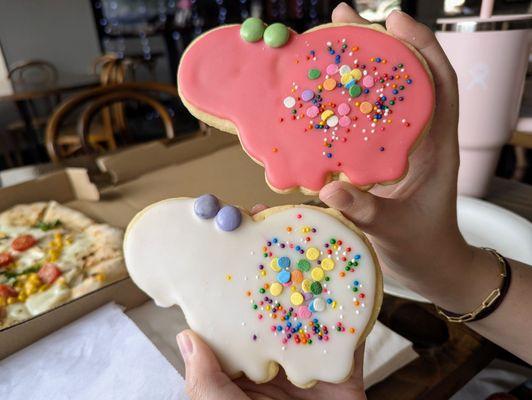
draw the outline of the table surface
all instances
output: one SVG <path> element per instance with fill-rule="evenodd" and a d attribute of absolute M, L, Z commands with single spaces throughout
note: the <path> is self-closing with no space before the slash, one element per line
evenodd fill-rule
<path fill-rule="evenodd" d="M 379 320 L 393 330 L 413 342 L 416 351 L 419 357 L 367 391 L 368 399 L 407 400 L 431 400 L 448 399 L 479 372 L 502 351 L 499 347 L 474 332 L 465 325 L 447 323 L 438 317 L 433 305 L 421 303 L 385 294 Z M 516 213 L 532 221 L 532 186 L 505 179 L 495 178 L 486 200 Z"/>
<path fill-rule="evenodd" d="M 99 84 L 99 78 L 97 75 L 83 74 L 74 74 L 62 73 L 54 83 L 41 83 L 35 82 L 31 83 L 13 82 L 9 80 L 0 81 L 0 101 L 15 101 L 28 100 L 36 98 L 48 96 L 62 92 L 72 90 L 76 90 L 94 86 Z"/>

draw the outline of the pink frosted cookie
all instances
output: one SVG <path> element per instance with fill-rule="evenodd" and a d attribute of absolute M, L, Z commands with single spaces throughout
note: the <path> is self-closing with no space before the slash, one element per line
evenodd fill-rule
<path fill-rule="evenodd" d="M 409 155 L 430 125 L 434 107 L 434 89 L 430 71 L 419 53 L 410 46 L 388 34 L 379 25 L 325 24 L 299 35 L 278 23 L 266 27 L 259 19 L 250 19 L 239 25 L 224 26 L 207 32 L 192 43 L 182 57 L 178 73 L 178 87 L 181 98 L 193 115 L 208 124 L 225 131 L 237 134 L 246 153 L 266 169 L 266 180 L 274 191 L 284 192 L 299 188 L 305 193 L 316 194 L 329 180 L 338 179 L 348 181 L 362 188 L 368 188 L 374 184 L 395 182 L 406 174 Z"/>
<path fill-rule="evenodd" d="M 312 387 L 317 381 L 340 382 L 349 377 L 353 368 L 353 354 L 357 346 L 362 343 L 374 324 L 382 301 L 382 283 L 380 269 L 373 250 L 366 237 L 337 211 L 311 206 L 284 206 L 271 208 L 251 217 L 236 207 L 221 204 L 213 195 L 204 195 L 196 199 L 183 198 L 171 199 L 151 205 L 136 216 L 127 229 L 124 247 L 127 269 L 135 283 L 163 307 L 178 305 L 182 308 L 188 323 L 213 349 L 227 374 L 234 377 L 243 373 L 258 384 L 273 379 L 281 365 L 291 382 L 300 387 Z"/>

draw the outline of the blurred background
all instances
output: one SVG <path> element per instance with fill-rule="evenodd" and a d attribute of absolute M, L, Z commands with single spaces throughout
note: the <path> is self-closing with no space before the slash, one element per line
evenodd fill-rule
<path fill-rule="evenodd" d="M 113 151 L 118 147 L 162 137 L 178 137 L 198 129 L 198 123 L 191 117 L 170 88 L 175 88 L 176 73 L 180 57 L 189 42 L 206 30 L 222 24 L 239 23 L 251 16 L 261 17 L 265 22 L 281 21 L 300 32 L 330 20 L 331 11 L 340 2 L 336 0 L 51 0 L 0 0 L 0 170 L 38 164 L 45 165 L 51 161 L 56 163 L 90 153 Z M 479 15 L 481 0 L 359 0 L 348 2 L 366 18 L 381 23 L 392 9 L 401 9 L 436 30 L 437 18 Z M 145 83 L 141 90 L 158 99 L 172 119 L 173 132 L 163 131 L 159 113 L 142 99 L 128 99 L 126 95 L 108 107 L 101 106 L 101 113 L 90 120 L 83 139 L 80 135 L 79 115 L 86 103 L 113 91 L 102 91 L 103 86 L 130 83 Z M 517 151 L 512 144 L 504 146 L 497 169 L 498 175 L 531 183 L 530 152 L 524 145 Z M 497 0 L 494 5 L 494 14 L 500 15 L 529 13 L 531 5 L 528 0 Z M 532 92 L 527 81 L 520 114 L 532 116 Z M 63 115 L 53 114 L 71 97 L 75 98 Z M 101 90 L 80 100 L 79 93 L 95 89 Z M 50 117 L 56 117 L 50 129 Z M 158 83 L 159 87 L 150 87 L 150 83 Z"/>

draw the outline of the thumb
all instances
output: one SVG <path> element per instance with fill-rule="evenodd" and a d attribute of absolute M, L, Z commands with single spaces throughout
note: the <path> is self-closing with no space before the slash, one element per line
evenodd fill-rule
<path fill-rule="evenodd" d="M 319 198 L 330 207 L 342 212 L 345 216 L 366 232 L 372 235 L 377 235 L 385 234 L 389 228 L 388 210 L 390 203 L 394 200 L 379 197 L 365 191 L 360 190 L 346 182 L 339 181 L 335 181 L 328 184 L 322 188 L 319 194 Z"/>
<path fill-rule="evenodd" d="M 186 390 L 191 400 L 250 400 L 231 380 L 222 370 L 220 365 L 211 349 L 192 330 L 185 330 L 177 335 L 177 343 L 186 367 Z"/>

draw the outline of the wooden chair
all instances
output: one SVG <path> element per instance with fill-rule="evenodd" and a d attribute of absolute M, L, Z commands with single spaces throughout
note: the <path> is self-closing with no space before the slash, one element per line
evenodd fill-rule
<path fill-rule="evenodd" d="M 8 78 L 15 83 L 36 83 L 43 84 L 56 82 L 58 78 L 58 73 L 56 67 L 48 61 L 40 60 L 26 60 L 15 63 L 9 67 Z"/>
<path fill-rule="evenodd" d="M 58 78 L 58 72 L 55 66 L 48 61 L 40 60 L 24 60 L 16 63 L 10 66 L 8 73 L 8 78 L 16 85 L 29 85 L 33 84 L 38 85 L 54 84 Z M 60 99 L 43 98 L 38 100 L 28 100 L 28 104 L 31 115 L 33 125 L 36 129 L 43 128 L 46 124 L 48 116 Z M 7 125 L 7 130 L 11 132 L 18 132 L 26 128 L 24 121 L 20 120 L 16 120 Z M 45 110 L 39 110 L 37 103 L 41 104 Z"/>
<path fill-rule="evenodd" d="M 90 129 L 91 123 L 96 114 L 107 106 L 112 104 L 129 100 L 133 100 L 144 103 L 151 107 L 160 117 L 163 123 L 166 137 L 170 139 L 175 137 L 173 122 L 166 108 L 158 101 L 148 95 L 132 91 L 125 90 L 112 92 L 101 96 L 89 103 L 82 113 L 78 121 L 78 129 L 81 139 L 82 146 L 87 153 L 92 152 L 92 146 L 90 134 Z"/>
<path fill-rule="evenodd" d="M 45 131 L 46 148 L 51 159 L 54 163 L 59 163 L 65 158 L 80 152 L 87 153 L 101 152 L 109 149 L 102 148 L 97 143 L 101 143 L 103 134 L 91 128 L 91 123 L 97 112 L 119 102 L 130 100 L 146 104 L 157 112 L 162 120 L 167 137 L 175 137 L 172 120 L 167 110 L 153 95 L 168 95 L 174 98 L 178 95 L 175 87 L 170 85 L 158 83 L 125 83 L 123 84 L 112 84 L 81 92 L 71 97 L 58 106 L 50 118 Z M 76 134 L 62 134 L 61 127 L 66 119 L 72 116 L 76 110 L 83 109 L 78 120 Z M 65 151 L 65 147 L 71 147 L 77 145 L 76 152 Z M 117 134 L 121 126 L 116 127 L 113 120 L 113 133 Z"/>

